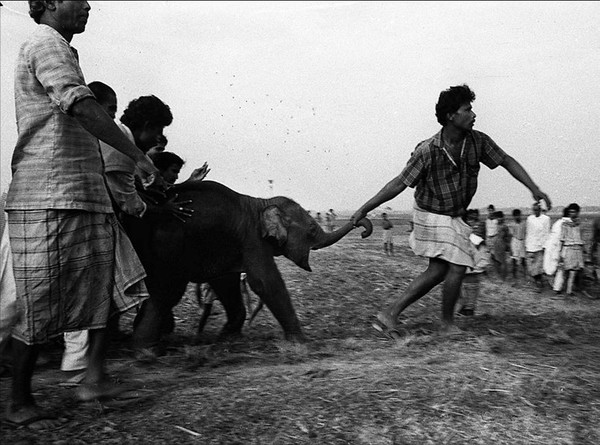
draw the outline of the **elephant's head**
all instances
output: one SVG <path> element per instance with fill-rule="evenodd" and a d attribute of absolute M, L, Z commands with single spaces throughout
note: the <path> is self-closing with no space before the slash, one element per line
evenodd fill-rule
<path fill-rule="evenodd" d="M 336 231 L 329 233 L 324 232 L 318 223 L 297 203 L 287 198 L 277 197 L 268 201 L 269 205 L 262 210 L 261 218 L 262 232 L 263 237 L 273 240 L 276 255 L 283 255 L 305 270 L 310 271 L 309 258 L 310 250 L 317 250 L 331 245 L 338 241 L 350 232 L 354 227 L 351 220 Z M 361 235 L 364 239 L 372 233 L 372 223 L 366 217 L 356 224 L 365 228 Z"/>

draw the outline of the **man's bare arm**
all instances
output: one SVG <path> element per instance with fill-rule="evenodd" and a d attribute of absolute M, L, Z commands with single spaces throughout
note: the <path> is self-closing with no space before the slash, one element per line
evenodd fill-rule
<path fill-rule="evenodd" d="M 77 102 L 72 106 L 71 111 L 74 118 L 90 133 L 97 138 L 108 144 L 135 161 L 138 168 L 142 171 L 149 175 L 154 174 L 158 175 L 158 170 L 139 148 L 128 139 L 94 98 L 88 97 Z"/>
<path fill-rule="evenodd" d="M 543 192 L 539 188 L 533 181 L 527 172 L 520 164 L 520 163 L 510 156 L 507 155 L 504 161 L 501 165 L 503 167 L 516 179 L 528 188 L 536 201 L 544 200 L 549 211 L 551 208 L 551 202 L 548 196 Z"/>

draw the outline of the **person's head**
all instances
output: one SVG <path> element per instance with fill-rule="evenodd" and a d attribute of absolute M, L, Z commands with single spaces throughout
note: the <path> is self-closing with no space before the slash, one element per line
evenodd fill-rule
<path fill-rule="evenodd" d="M 494 219 L 495 209 L 494 205 L 490 204 L 487 209 L 488 215 L 489 218 Z"/>
<path fill-rule="evenodd" d="M 383 219 L 387 219 L 388 216 L 387 213 L 382 213 L 382 217 Z"/>
<path fill-rule="evenodd" d="M 133 100 L 129 104 L 120 119 L 121 122 L 130 129 L 134 137 L 136 145 L 145 153 L 151 148 L 156 145 L 157 137 L 162 135 L 164 128 L 172 123 L 173 117 L 168 105 L 152 94 L 151 96 L 143 96 Z"/>
<path fill-rule="evenodd" d="M 98 102 L 112 119 L 115 119 L 116 115 L 117 107 L 117 99 L 115 91 L 109 86 L 101 82 L 97 81 L 93 81 L 88 84 L 88 86 L 93 93 L 96 98 Z"/>
<path fill-rule="evenodd" d="M 571 203 L 567 208 L 567 216 L 572 219 L 578 218 L 580 211 L 580 206 L 576 203 Z"/>
<path fill-rule="evenodd" d="M 466 85 L 460 85 L 451 87 L 441 92 L 436 107 L 436 116 L 439 123 L 443 126 L 452 125 L 461 130 L 471 130 L 475 121 L 476 116 L 472 109 L 471 104 L 475 99 L 475 93 Z"/>
<path fill-rule="evenodd" d="M 87 1 L 73 0 L 75 1 L 51 1 L 29 0 L 29 15 L 38 24 L 44 24 L 52 27 L 63 36 L 66 40 L 70 42 L 74 34 L 84 33 L 91 8 Z"/>
<path fill-rule="evenodd" d="M 469 226 L 474 227 L 479 221 L 479 213 L 477 209 L 468 209 L 466 212 L 466 221 Z"/>
<path fill-rule="evenodd" d="M 522 213 L 520 209 L 514 209 L 512 212 L 513 219 L 517 222 L 519 222 L 521 221 Z"/>
<path fill-rule="evenodd" d="M 540 202 L 534 202 L 532 206 L 532 208 L 533 212 L 536 217 L 539 217 L 541 213 L 541 207 L 539 203 Z"/>
<path fill-rule="evenodd" d="M 154 155 L 153 160 L 154 165 L 156 166 L 164 180 L 169 184 L 173 184 L 177 181 L 180 171 L 184 164 L 184 160 L 174 153 L 163 151 Z"/>
<path fill-rule="evenodd" d="M 161 134 L 157 136 L 156 140 L 155 145 L 148 150 L 147 155 L 151 158 L 153 158 L 157 153 L 164 152 L 167 144 L 168 144 L 168 140 L 164 134 Z"/>

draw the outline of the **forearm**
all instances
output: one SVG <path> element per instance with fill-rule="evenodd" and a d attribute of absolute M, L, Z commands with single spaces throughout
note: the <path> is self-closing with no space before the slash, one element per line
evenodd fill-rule
<path fill-rule="evenodd" d="M 360 207 L 359 212 L 366 214 L 370 211 L 376 208 L 382 204 L 394 198 L 406 189 L 407 187 L 400 179 L 398 176 L 390 181 L 375 195 L 364 204 Z"/>
<path fill-rule="evenodd" d="M 515 159 L 510 156 L 507 156 L 504 161 L 501 165 L 516 179 L 528 188 L 534 195 L 538 192 L 538 194 L 540 190 L 526 171 Z"/>
<path fill-rule="evenodd" d="M 520 163 L 510 156 L 507 155 L 504 161 L 501 165 L 516 179 L 528 188 L 531 192 L 535 200 L 538 201 L 543 199 L 549 211 L 551 208 L 551 202 L 548 196 L 543 192 L 540 189 L 523 167 L 522 167 Z"/>
<path fill-rule="evenodd" d="M 75 103 L 71 110 L 73 116 L 80 124 L 85 129 L 94 136 L 132 159 L 141 170 L 148 174 L 158 173 L 158 171 L 146 157 L 141 150 L 132 143 L 116 125 L 94 98 L 86 98 Z"/>

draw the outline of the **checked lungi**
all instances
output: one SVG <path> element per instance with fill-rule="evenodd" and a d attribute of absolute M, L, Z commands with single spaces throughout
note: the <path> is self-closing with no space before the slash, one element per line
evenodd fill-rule
<path fill-rule="evenodd" d="M 409 244 L 415 254 L 424 257 L 441 259 L 453 264 L 474 267 L 473 251 L 469 237 L 472 232 L 471 227 L 463 221 L 462 217 L 454 217 L 427 212 L 415 206 L 413 217 L 414 227 L 409 238 Z"/>
<path fill-rule="evenodd" d="M 110 312 L 122 312 L 139 304 L 148 294 L 143 280 L 146 275 L 139 259 L 114 214 L 97 213 L 75 210 L 13 210 L 8 213 L 8 223 L 20 317 L 13 329 L 12 336 L 28 345 L 44 343 L 64 332 L 105 328 Z"/>

